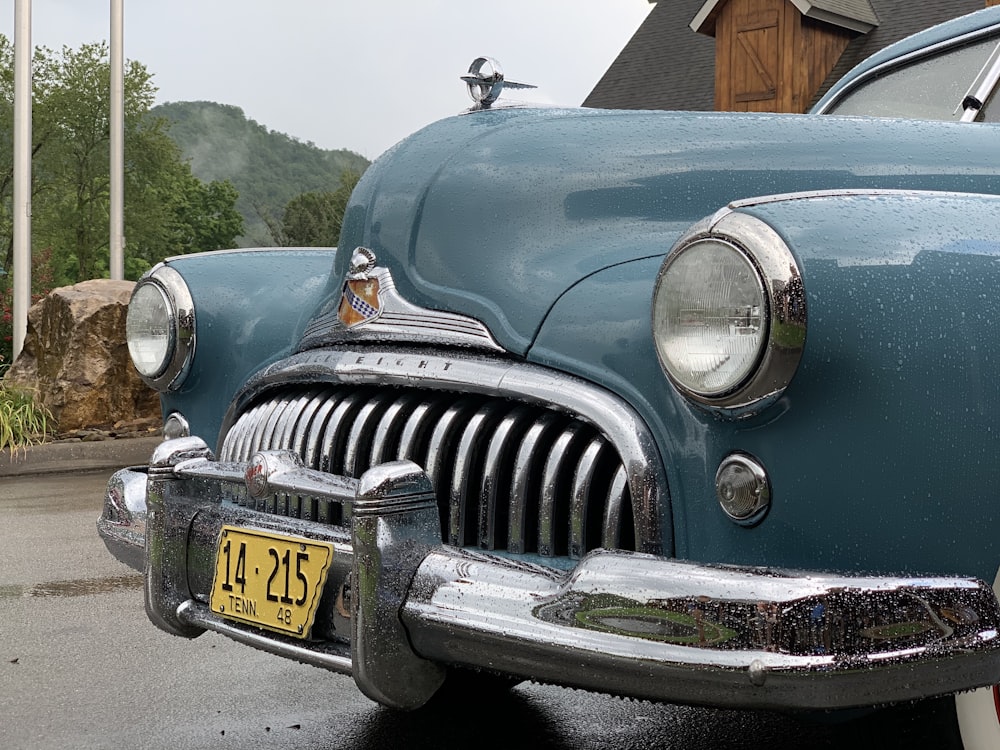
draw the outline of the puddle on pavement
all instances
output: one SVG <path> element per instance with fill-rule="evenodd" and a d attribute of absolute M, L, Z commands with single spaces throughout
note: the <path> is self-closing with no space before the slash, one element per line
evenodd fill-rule
<path fill-rule="evenodd" d="M 0 585 L 0 599 L 9 598 L 44 597 L 72 597 L 108 593 L 125 590 L 136 590 L 142 588 L 144 579 L 140 573 L 99 579 L 84 579 L 64 581 L 54 581 L 31 585 Z"/>

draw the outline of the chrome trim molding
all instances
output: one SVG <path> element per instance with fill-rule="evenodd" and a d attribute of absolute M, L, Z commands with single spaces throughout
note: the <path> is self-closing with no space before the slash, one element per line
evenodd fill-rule
<path fill-rule="evenodd" d="M 872 198 L 887 197 L 911 198 L 932 197 L 981 197 L 983 194 L 954 191 L 877 188 L 842 188 L 771 194 L 732 201 L 724 208 L 718 210 L 710 220 L 701 222 L 696 226 L 702 228 L 716 224 L 732 212 L 741 209 L 789 201 L 847 197 L 868 197 Z"/>
<path fill-rule="evenodd" d="M 1000 605 L 990 587 L 981 581 L 957 577 L 849 576 L 799 571 L 698 564 L 633 552 L 594 551 L 566 572 L 439 544 L 428 479 L 416 466 L 404 462 L 382 465 L 356 480 L 334 478 L 328 500 L 355 505 L 353 529 L 346 539 L 321 524 L 283 519 L 280 526 L 267 516 L 222 503 L 220 499 L 244 491 L 245 464 L 216 463 L 194 438 L 166 442 L 148 482 L 150 514 L 146 540 L 146 592 L 150 618 L 166 631 L 191 637 L 209 629 L 266 651 L 339 672 L 351 672 L 365 694 L 396 708 L 415 708 L 426 702 L 441 683 L 444 665 L 486 670 L 505 675 L 647 699 L 754 709 L 836 709 L 914 700 L 994 683 L 1000 670 Z M 312 639 L 300 641 L 226 621 L 207 607 L 220 529 L 225 523 L 274 530 L 333 542 L 335 551 Z M 309 470 L 290 467 L 279 481 L 289 492 L 313 479 Z"/>

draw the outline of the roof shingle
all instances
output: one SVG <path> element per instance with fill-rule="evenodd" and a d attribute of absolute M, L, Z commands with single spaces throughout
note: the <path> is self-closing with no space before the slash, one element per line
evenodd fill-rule
<path fill-rule="evenodd" d="M 715 54 L 714 39 L 691 31 L 688 24 L 705 0 L 661 0 L 650 12 L 646 19 L 585 100 L 582 106 L 618 109 L 654 109 L 711 110 L 714 106 L 714 66 Z"/>

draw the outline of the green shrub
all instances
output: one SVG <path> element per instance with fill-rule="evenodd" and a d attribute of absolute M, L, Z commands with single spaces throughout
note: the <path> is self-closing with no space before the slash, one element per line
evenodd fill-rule
<path fill-rule="evenodd" d="M 45 407 L 36 403 L 32 393 L 7 386 L 0 382 L 0 449 L 9 448 L 16 450 L 43 441 L 51 425 L 51 415 Z"/>

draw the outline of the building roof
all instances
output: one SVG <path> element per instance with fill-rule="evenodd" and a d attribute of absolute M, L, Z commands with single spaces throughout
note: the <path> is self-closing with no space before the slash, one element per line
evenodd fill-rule
<path fill-rule="evenodd" d="M 841 26 L 850 30 L 866 33 L 879 24 L 879 20 L 869 0 L 790 0 L 803 16 Z M 714 36 L 715 20 L 720 9 L 729 0 L 706 0 L 689 25 L 692 30 Z"/>
<path fill-rule="evenodd" d="M 585 100 L 582 106 L 621 109 L 711 110 L 714 106 L 714 79 L 715 47 L 713 38 L 692 32 L 688 25 L 705 0 L 660 0 Z"/>
<path fill-rule="evenodd" d="M 582 106 L 622 109 L 711 110 L 714 106 L 715 49 L 713 37 L 693 31 L 691 25 L 705 7 L 721 5 L 721 0 L 660 0 L 620 54 L 584 101 Z M 915 2 L 911 0 L 789 0 L 802 10 L 801 6 L 836 13 L 843 17 L 853 14 L 862 17 L 869 8 L 877 24 L 853 39 L 816 95 L 816 100 L 853 66 L 875 52 L 917 31 L 985 7 L 985 0 L 936 0 L 932 2 Z"/>

